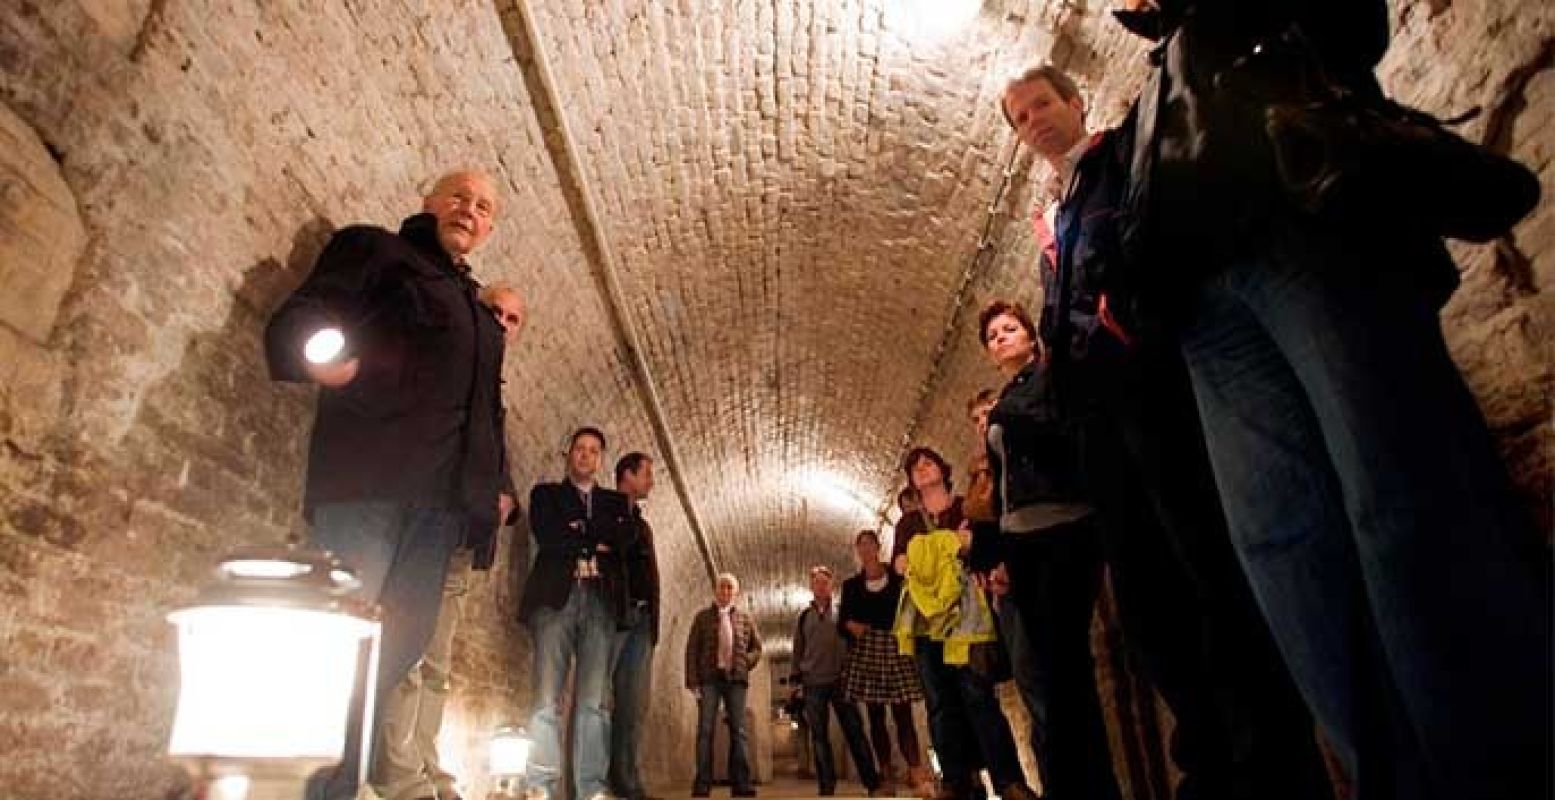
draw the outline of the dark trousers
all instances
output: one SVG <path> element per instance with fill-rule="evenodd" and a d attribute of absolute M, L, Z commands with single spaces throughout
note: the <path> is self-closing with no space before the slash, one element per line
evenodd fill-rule
<path fill-rule="evenodd" d="M 836 771 L 830 743 L 830 711 L 835 710 L 845 742 L 853 759 L 861 781 L 867 789 L 873 790 L 880 785 L 881 780 L 873 760 L 856 704 L 844 699 L 838 686 L 834 683 L 803 687 L 805 711 L 813 745 L 815 765 L 819 789 L 822 794 L 834 793 L 836 782 Z"/>
<path fill-rule="evenodd" d="M 694 780 L 694 790 L 705 791 L 711 786 L 713 771 L 713 736 L 720 703 L 724 710 L 729 731 L 728 771 L 730 782 L 734 790 L 743 792 L 753 790 L 753 780 L 747 753 L 747 732 L 745 728 L 745 716 L 748 685 L 744 682 L 732 681 L 720 676 L 702 685 L 698 700 L 698 722 L 696 738 L 696 772 Z"/>
<path fill-rule="evenodd" d="M 1176 349 L 1158 346 L 1142 348 L 1108 367 L 1096 382 L 1094 422 L 1086 432 L 1086 465 L 1100 513 L 1104 548 L 1127 647 L 1174 714 L 1171 755 L 1183 774 L 1175 796 L 1181 800 L 1240 798 L 1265 800 L 1328 798 L 1333 795 L 1313 734 L 1313 724 L 1260 613 L 1231 546 L 1185 365 Z"/>
<path fill-rule="evenodd" d="M 1090 647 L 1090 625 L 1101 578 L 1102 552 L 1099 529 L 1089 518 L 1034 533 L 1010 535 L 1007 541 L 1006 566 L 1011 578 L 1010 602 L 1015 605 L 1027 639 L 1026 662 L 1011 664 L 1021 679 L 1022 694 L 1040 737 L 1034 743 L 1046 798 L 1053 800 L 1120 800 L 1095 680 L 1095 666 Z"/>
<path fill-rule="evenodd" d="M 908 767 L 918 767 L 921 763 L 920 747 L 912 716 L 912 707 L 910 703 L 887 704 L 883 703 L 866 703 L 866 707 L 870 736 L 875 752 L 877 769 L 884 778 L 891 774 L 892 745 L 887 713 L 895 724 L 899 749 Z"/>
<path fill-rule="evenodd" d="M 943 782 L 959 797 L 970 797 L 976 784 L 976 767 L 980 758 L 989 772 L 996 790 L 1002 791 L 1013 784 L 1025 785 L 1025 777 L 1020 765 L 1012 733 L 1000 707 L 995 684 L 967 667 L 944 664 L 942 644 L 920 636 L 915 643 L 915 657 L 925 695 L 932 739 L 939 759 Z"/>

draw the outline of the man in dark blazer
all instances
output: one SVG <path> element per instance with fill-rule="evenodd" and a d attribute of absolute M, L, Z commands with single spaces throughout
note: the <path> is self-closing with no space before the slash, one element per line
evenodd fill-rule
<path fill-rule="evenodd" d="M 620 458 L 615 467 L 616 488 L 630 499 L 635 527 L 634 540 L 623 555 L 627 579 L 628 610 L 625 629 L 620 632 L 612 667 L 612 708 L 609 780 L 614 796 L 627 800 L 649 800 L 640 774 L 638 749 L 652 680 L 653 650 L 658 641 L 660 599 L 658 566 L 651 528 L 640 507 L 654 488 L 654 460 L 643 452 L 631 452 Z"/>
<path fill-rule="evenodd" d="M 529 626 L 533 639 L 535 704 L 529 728 L 533 743 L 528 772 L 532 795 L 555 800 L 561 797 L 562 731 L 568 727 L 561 717 L 561 702 L 566 676 L 575 659 L 573 786 L 572 797 L 593 800 L 610 797 L 607 782 L 609 720 L 604 706 L 617 630 L 624 620 L 629 600 L 621 555 L 631 545 L 635 528 L 631 504 L 624 494 L 600 487 L 594 482 L 607 443 L 601 431 L 586 426 L 572 434 L 567 454 L 567 475 L 561 482 L 536 484 L 530 494 L 529 517 L 537 555 L 527 580 L 519 612 L 520 620 Z"/>

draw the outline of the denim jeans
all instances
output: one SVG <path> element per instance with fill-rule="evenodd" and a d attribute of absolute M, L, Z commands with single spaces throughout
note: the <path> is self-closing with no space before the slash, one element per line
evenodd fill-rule
<path fill-rule="evenodd" d="M 753 779 L 748 758 L 748 734 L 745 728 L 745 716 L 748 684 L 718 677 L 700 687 L 697 706 L 698 715 L 696 738 L 696 770 L 693 789 L 704 792 L 712 785 L 713 767 L 713 735 L 721 703 L 724 710 L 729 730 L 728 772 L 731 785 L 737 791 L 753 790 Z"/>
<path fill-rule="evenodd" d="M 996 790 L 1001 791 L 1013 784 L 1026 784 L 1011 730 L 1002 712 L 994 684 L 965 666 L 946 665 L 943 659 L 943 644 L 920 636 L 915 643 L 915 658 L 925 695 L 931 736 L 939 761 L 944 783 L 961 797 L 969 797 L 977 780 L 974 768 L 980 756 L 990 775 Z"/>
<path fill-rule="evenodd" d="M 362 584 L 359 597 L 382 606 L 382 636 L 374 709 L 383 709 L 390 694 L 422 657 L 436 627 L 450 557 L 462 541 L 467 517 L 463 512 L 417 508 L 382 501 L 320 505 L 313 510 L 312 543 L 331 552 L 356 573 Z M 366 677 L 359 669 L 358 684 L 354 693 L 346 746 L 340 765 L 331 772 L 322 772 L 310 779 L 306 795 L 311 800 L 351 800 L 357 793 L 362 771 L 359 734 Z M 382 726 L 374 722 L 375 750 Z"/>
<path fill-rule="evenodd" d="M 1522 515 L 1482 417 L 1444 346 L 1435 303 L 1419 287 L 1418 273 L 1428 266 L 1391 251 L 1289 226 L 1259 254 L 1235 264 L 1200 287 L 1183 343 L 1234 545 L 1292 674 L 1355 785 L 1358 799 L 1464 797 L 1487 800 L 1549 796 L 1551 678 L 1548 558 Z"/>
<path fill-rule="evenodd" d="M 575 663 L 572 732 L 573 797 L 586 800 L 600 794 L 608 794 L 609 718 L 604 707 L 616 632 L 614 618 L 599 580 L 575 581 L 563 609 L 542 607 L 529 620 L 534 646 L 534 673 L 535 704 L 529 727 L 532 743 L 528 774 L 530 787 L 542 790 L 547 798 L 561 798 L 562 733 L 566 726 L 561 718 L 563 691 L 570 667 Z"/>
<path fill-rule="evenodd" d="M 616 796 L 630 800 L 646 795 L 639 768 L 639 750 L 642 726 L 652 679 L 652 620 L 644 616 L 632 629 L 617 634 L 617 648 L 612 669 L 612 704 L 609 782 Z"/>
<path fill-rule="evenodd" d="M 835 792 L 836 772 L 830 739 L 830 713 L 834 708 L 846 744 L 852 757 L 860 779 L 866 788 L 872 791 L 880 786 L 881 778 L 874 762 L 857 705 L 844 699 L 839 686 L 834 683 L 803 687 L 806 718 L 812 740 L 818 786 L 822 795 Z"/>

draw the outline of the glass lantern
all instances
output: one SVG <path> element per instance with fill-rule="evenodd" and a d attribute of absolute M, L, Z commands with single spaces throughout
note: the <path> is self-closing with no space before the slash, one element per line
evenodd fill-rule
<path fill-rule="evenodd" d="M 348 711 L 364 641 L 368 643 L 366 686 L 375 685 L 380 629 L 374 613 L 351 600 L 360 582 L 329 553 L 292 546 L 241 548 L 220 561 L 215 581 L 203 590 L 193 605 L 168 615 L 178 631 L 181 684 L 168 753 L 188 768 L 207 795 L 235 800 L 297 799 L 309 773 L 338 761 L 346 740 Z M 371 699 L 362 720 L 363 730 L 371 730 Z"/>
<path fill-rule="evenodd" d="M 489 746 L 488 769 L 496 784 L 493 798 L 516 798 L 521 796 L 523 780 L 526 775 L 531 743 L 524 729 L 516 725 L 508 724 L 499 727 L 492 735 Z"/>

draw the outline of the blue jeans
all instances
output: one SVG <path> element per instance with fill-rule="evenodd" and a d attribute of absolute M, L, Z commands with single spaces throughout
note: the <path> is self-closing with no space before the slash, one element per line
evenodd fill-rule
<path fill-rule="evenodd" d="M 616 631 L 613 616 L 599 580 L 575 581 L 563 609 L 539 608 L 530 620 L 535 660 L 534 677 L 535 705 L 529 728 L 533 743 L 529 767 L 530 786 L 543 790 L 547 798 L 561 798 L 562 731 L 561 702 L 569 667 L 576 661 L 573 720 L 573 797 L 585 800 L 599 794 L 608 794 L 607 777 L 610 721 L 604 707 Z"/>
<path fill-rule="evenodd" d="M 702 685 L 698 698 L 698 715 L 696 741 L 696 770 L 693 789 L 704 792 L 711 786 L 713 771 L 713 736 L 720 703 L 724 709 L 729 729 L 728 775 L 734 790 L 743 792 L 753 790 L 753 779 L 747 755 L 748 737 L 745 725 L 746 702 L 748 687 L 747 683 L 730 681 L 720 677 Z"/>
<path fill-rule="evenodd" d="M 920 636 L 915 643 L 915 657 L 925 697 L 931 735 L 939 760 L 944 783 L 961 797 L 969 797 L 976 783 L 975 766 L 980 755 L 997 791 L 1002 792 L 1011 785 L 1026 783 L 1008 722 L 1002 713 L 994 684 L 967 667 L 944 664 L 942 644 Z"/>
<path fill-rule="evenodd" d="M 335 554 L 363 582 L 359 597 L 382 606 L 381 648 L 374 707 L 378 718 L 390 692 L 401 682 L 422 657 L 436 627 L 450 557 L 462 542 L 467 518 L 463 512 L 415 508 L 392 502 L 379 501 L 320 505 L 313 510 L 312 543 Z M 360 669 L 353 697 L 346 747 L 339 767 L 311 778 L 306 794 L 311 800 L 343 800 L 356 797 L 361 771 L 360 725 L 366 688 L 364 671 Z M 373 736 L 376 744 L 378 723 L 375 719 Z"/>
<path fill-rule="evenodd" d="M 872 791 L 880 786 L 881 778 L 875 764 L 856 703 L 844 700 L 836 683 L 803 687 L 805 713 L 813 744 L 814 758 L 819 789 L 822 794 L 830 794 L 835 791 L 836 773 L 830 741 L 830 710 L 835 709 L 845 742 L 853 759 L 861 781 L 867 789 Z"/>
<path fill-rule="evenodd" d="M 1355 784 L 1358 799 L 1431 797 L 1520 798 L 1549 796 L 1550 600 L 1546 556 L 1522 514 L 1478 408 L 1445 349 L 1435 304 L 1418 286 L 1422 263 L 1292 226 L 1278 233 L 1262 253 L 1235 264 L 1200 287 L 1183 343 L 1234 545 L 1294 678 Z"/>
<path fill-rule="evenodd" d="M 617 797 L 631 799 L 645 795 L 638 762 L 642 723 L 651 684 L 653 643 L 651 630 L 652 622 L 645 613 L 638 624 L 617 636 L 617 649 L 612 668 L 612 705 L 609 783 Z"/>

